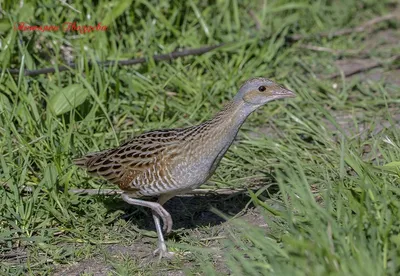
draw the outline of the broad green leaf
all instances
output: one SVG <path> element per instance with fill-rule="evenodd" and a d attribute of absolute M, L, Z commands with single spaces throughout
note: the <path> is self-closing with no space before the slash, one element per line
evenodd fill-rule
<path fill-rule="evenodd" d="M 395 161 L 391 162 L 381 166 L 376 166 L 376 168 L 378 168 L 388 172 L 394 173 L 395 175 L 399 175 L 400 173 L 400 161 Z"/>
<path fill-rule="evenodd" d="M 108 13 L 102 22 L 102 25 L 108 26 L 112 22 L 121 15 L 124 11 L 128 9 L 132 2 L 132 0 L 128 0 L 130 1 L 120 1 L 115 5 L 110 13 Z"/>
<path fill-rule="evenodd" d="M 382 167 L 387 168 L 394 168 L 392 169 L 399 168 L 400 170 L 400 161 L 395 161 L 388 163 L 382 166 Z"/>
<path fill-rule="evenodd" d="M 2 93 L 0 93 L 0 113 L 5 112 L 11 112 L 12 108 L 12 106 L 9 101 L 8 97 Z M 0 88 L 1 90 L 1 86 Z"/>
<path fill-rule="evenodd" d="M 84 102 L 88 95 L 88 91 L 77 84 L 73 84 L 60 90 L 60 91 L 51 96 L 49 102 L 49 108 L 55 115 L 59 115 L 70 111 L 78 106 Z"/>

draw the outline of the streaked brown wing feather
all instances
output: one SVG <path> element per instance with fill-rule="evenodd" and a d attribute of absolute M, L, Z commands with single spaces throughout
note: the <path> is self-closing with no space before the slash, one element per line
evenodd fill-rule
<path fill-rule="evenodd" d="M 161 160 L 161 155 L 166 149 L 170 150 L 175 147 L 178 142 L 177 137 L 177 133 L 183 130 L 172 129 L 167 131 L 161 130 L 153 131 L 145 133 L 136 137 L 116 148 L 88 154 L 80 158 L 74 160 L 75 165 L 86 168 L 89 175 L 100 176 L 117 185 L 124 190 L 136 189 L 140 187 L 131 187 L 130 183 L 157 162 Z"/>

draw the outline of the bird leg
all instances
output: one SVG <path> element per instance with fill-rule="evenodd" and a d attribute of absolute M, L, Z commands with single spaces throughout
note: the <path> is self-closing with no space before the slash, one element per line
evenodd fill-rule
<path fill-rule="evenodd" d="M 168 252 L 165 243 L 164 237 L 161 229 L 160 218 L 163 220 L 163 228 L 167 234 L 172 231 L 172 219 L 169 213 L 164 209 L 160 203 L 146 201 L 129 197 L 127 193 L 122 194 L 122 199 L 129 204 L 142 206 L 150 208 L 152 211 L 154 221 L 158 237 L 158 249 L 154 250 L 154 254 L 160 253 L 160 259 L 163 257 L 170 257 L 174 254 L 172 252 Z M 161 200 L 162 204 L 167 200 Z"/>
<path fill-rule="evenodd" d="M 160 222 L 160 218 L 158 214 L 154 211 L 152 211 L 154 221 L 158 237 L 158 247 L 153 253 L 153 255 L 155 255 L 159 254 L 159 259 L 163 258 L 161 257 L 172 258 L 174 254 L 173 252 L 168 252 L 167 249 L 164 238 L 161 228 Z"/>
<path fill-rule="evenodd" d="M 154 255 L 159 254 L 159 258 L 161 259 L 163 257 L 169 258 L 173 257 L 174 253 L 175 252 L 169 252 L 166 247 L 164 237 L 162 233 L 160 222 L 160 216 L 153 209 L 152 213 L 158 236 L 158 247 L 153 253 Z M 173 194 L 164 194 L 159 196 L 158 202 L 161 206 L 167 201 L 175 195 Z M 172 219 L 171 222 L 171 228 L 166 228 L 164 222 L 164 226 L 163 230 L 167 230 L 166 233 L 168 234 L 172 229 Z"/>
<path fill-rule="evenodd" d="M 129 197 L 129 195 L 125 193 L 121 195 L 123 200 L 128 203 L 134 205 L 136 205 L 150 208 L 153 211 L 159 215 L 159 216 L 163 221 L 163 229 L 167 234 L 171 232 L 172 228 L 172 219 L 170 214 L 164 209 L 160 203 L 152 202 L 133 198 Z"/>

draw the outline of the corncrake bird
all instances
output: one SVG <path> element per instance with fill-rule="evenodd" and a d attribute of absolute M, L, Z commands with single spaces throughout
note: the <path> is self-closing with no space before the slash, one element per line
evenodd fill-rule
<path fill-rule="evenodd" d="M 123 190 L 122 199 L 129 204 L 143 206 L 151 208 L 158 237 L 158 248 L 153 252 L 161 257 L 171 257 L 173 253 L 167 251 L 161 226 L 160 218 L 163 222 L 163 229 L 168 234 L 172 229 L 172 222 L 171 215 L 161 206 L 175 195 L 184 193 L 194 189 L 207 181 L 216 169 L 220 161 L 232 143 L 239 129 L 248 116 L 258 108 L 273 100 L 296 96 L 293 92 L 265 78 L 253 78 L 243 84 L 234 98 L 223 107 L 213 118 L 198 125 L 180 129 L 172 129 L 156 130 L 144 133 L 115 148 L 92 153 L 74 160 L 75 165 L 85 168 L 90 175 L 100 176 L 117 185 Z M 142 197 L 158 197 L 158 202 L 145 201 Z"/>

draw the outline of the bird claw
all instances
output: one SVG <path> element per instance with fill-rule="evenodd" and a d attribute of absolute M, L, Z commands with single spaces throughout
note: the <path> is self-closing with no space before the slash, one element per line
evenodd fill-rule
<path fill-rule="evenodd" d="M 163 231 L 167 234 L 169 234 L 172 230 L 172 220 L 168 219 L 164 220 L 163 218 Z"/>
<path fill-rule="evenodd" d="M 160 208 L 159 208 L 155 210 L 158 214 L 162 220 L 163 222 L 163 231 L 167 234 L 169 234 L 172 230 L 172 226 L 173 224 L 171 216 L 160 204 Z"/>
<path fill-rule="evenodd" d="M 153 253 L 154 256 L 159 255 L 159 260 L 163 259 L 161 258 L 171 259 L 173 258 L 175 254 L 174 252 L 168 252 L 166 248 L 164 243 L 164 246 L 159 246 Z"/>

